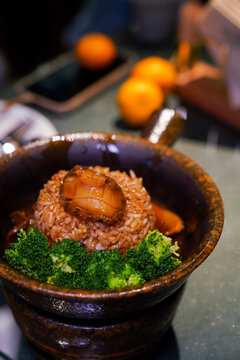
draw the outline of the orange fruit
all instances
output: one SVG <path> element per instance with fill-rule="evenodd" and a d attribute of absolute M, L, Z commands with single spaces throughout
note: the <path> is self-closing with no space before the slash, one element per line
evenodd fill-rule
<path fill-rule="evenodd" d="M 131 75 L 133 77 L 142 78 L 150 80 L 156 82 L 163 90 L 166 93 L 170 92 L 174 88 L 176 81 L 177 76 L 177 72 L 175 66 L 168 60 L 156 56 L 152 56 L 141 60 L 137 63 L 135 65 L 132 70 Z"/>
<path fill-rule="evenodd" d="M 93 70 L 100 70 L 105 68 L 109 66 L 114 60 L 116 56 L 117 50 L 116 52 L 116 47 L 112 39 L 108 36 L 101 33 L 89 33 L 80 38 L 75 45 L 74 53 L 77 60 L 81 65 L 88 69 Z"/>
<path fill-rule="evenodd" d="M 149 118 L 151 114 L 162 106 L 164 100 L 164 96 L 162 90 L 154 83 L 148 80 L 144 79 L 132 78 L 128 78 L 120 87 L 117 94 L 117 103 L 121 114 L 123 119 L 128 125 L 133 126 L 143 126 Z"/>

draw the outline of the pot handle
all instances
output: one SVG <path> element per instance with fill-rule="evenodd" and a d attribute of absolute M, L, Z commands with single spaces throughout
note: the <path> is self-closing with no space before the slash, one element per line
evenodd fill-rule
<path fill-rule="evenodd" d="M 151 116 L 148 122 L 141 133 L 141 137 L 146 138 L 153 144 L 159 144 L 165 147 L 170 147 L 175 141 L 183 129 L 185 125 L 187 118 L 187 111 L 184 107 L 180 107 L 175 110 L 168 108 L 164 108 L 160 110 L 155 111 Z"/>

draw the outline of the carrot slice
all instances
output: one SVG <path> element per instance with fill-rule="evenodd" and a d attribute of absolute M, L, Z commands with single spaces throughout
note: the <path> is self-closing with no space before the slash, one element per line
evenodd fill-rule
<path fill-rule="evenodd" d="M 172 211 L 168 210 L 160 205 L 155 203 L 152 203 L 152 207 L 154 212 L 156 216 L 156 226 L 158 230 L 167 236 L 177 233 L 181 232 L 183 229 L 184 225 L 182 219 Z"/>

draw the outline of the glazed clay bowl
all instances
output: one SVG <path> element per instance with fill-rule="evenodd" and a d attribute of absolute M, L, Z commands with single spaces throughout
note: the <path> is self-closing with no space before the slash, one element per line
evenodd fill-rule
<path fill-rule="evenodd" d="M 188 277 L 212 252 L 220 236 L 223 224 L 223 205 L 219 192 L 211 178 L 195 163 L 186 156 L 172 149 L 167 150 L 160 146 L 151 144 L 148 140 L 133 136 L 104 133 L 73 133 L 45 140 L 41 140 L 25 146 L 18 152 L 0 159 L 0 243 L 2 255 L 6 244 L 6 234 L 10 227 L 9 214 L 13 211 L 36 201 L 39 191 L 52 174 L 61 169 L 71 169 L 75 164 L 107 166 L 114 170 L 128 171 L 132 168 L 139 177 L 143 177 L 143 183 L 154 200 L 160 202 L 181 216 L 186 227 L 180 238 L 182 264 L 170 273 L 139 286 L 111 291 L 85 291 L 58 287 L 36 281 L 25 276 L 12 268 L 1 258 L 0 263 L 0 273 L 6 298 L 20 328 L 29 341 L 44 354 L 42 358 L 46 359 L 48 354 L 51 358 L 78 359 L 123 359 L 135 356 L 139 358 L 140 354 L 160 339 L 169 327 L 175 313 Z"/>

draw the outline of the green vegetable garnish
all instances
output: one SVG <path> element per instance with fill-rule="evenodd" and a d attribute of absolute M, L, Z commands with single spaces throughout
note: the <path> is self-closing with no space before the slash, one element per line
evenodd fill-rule
<path fill-rule="evenodd" d="M 165 236 L 157 230 L 148 233 L 145 239 L 140 243 L 136 249 L 133 248 L 129 250 L 126 256 L 126 261 L 142 274 L 145 280 L 147 280 L 161 276 L 171 271 L 181 264 L 181 261 L 175 257 L 173 257 L 173 254 L 178 257 L 180 255 L 176 252 L 179 248 L 177 242 L 172 246 L 172 239 Z"/>
<path fill-rule="evenodd" d="M 95 250 L 90 253 L 81 243 L 72 239 L 66 239 L 60 240 L 51 248 L 49 248 L 48 241 L 41 232 L 33 228 L 29 228 L 27 234 L 22 228 L 17 237 L 18 242 L 10 244 L 10 249 L 5 250 L 4 256 L 11 266 L 20 271 L 26 275 L 41 281 L 60 286 L 83 289 L 92 289 L 97 290 L 121 288 L 140 284 L 150 279 L 161 276 L 171 271 L 181 264 L 180 260 L 176 258 L 180 255 L 177 252 L 179 248 L 177 242 L 172 246 L 172 239 L 165 236 L 157 230 L 149 232 L 145 239 L 140 243 L 136 249 L 130 249 L 124 258 L 117 250 Z"/>

